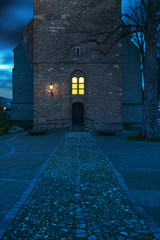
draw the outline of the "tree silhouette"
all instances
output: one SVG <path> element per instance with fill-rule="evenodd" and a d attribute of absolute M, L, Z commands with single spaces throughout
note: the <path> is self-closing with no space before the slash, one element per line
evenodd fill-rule
<path fill-rule="evenodd" d="M 158 88 L 159 68 L 157 57 L 157 43 L 159 38 L 160 28 L 160 0 L 135 0 L 128 10 L 126 14 L 118 14 L 116 17 L 111 14 L 110 16 L 106 14 L 106 17 L 103 16 L 103 21 L 111 22 L 110 23 L 113 29 L 109 32 L 98 32 L 95 34 L 93 34 L 86 40 L 96 43 L 99 47 L 102 43 L 107 45 L 106 51 L 102 54 L 107 55 L 116 43 L 120 41 L 124 38 L 130 35 L 135 43 L 139 48 L 141 55 L 143 69 L 144 83 L 144 99 L 143 120 L 143 124 L 142 131 L 143 137 L 148 138 L 154 138 L 158 134 L 157 119 L 157 110 L 158 96 L 157 92 Z M 103 39 L 98 40 L 99 35 L 103 35 Z M 112 38 L 112 41 L 109 40 Z M 85 43 L 86 41 L 81 42 Z"/>
<path fill-rule="evenodd" d="M 158 88 L 159 68 L 157 58 L 157 43 L 159 38 L 160 10 L 160 0 L 140 0 L 136 1 L 134 5 L 130 6 L 130 11 L 124 15 L 123 19 L 125 19 L 124 21 L 123 28 L 127 28 L 127 32 L 131 35 L 138 46 L 140 50 L 142 62 L 143 69 L 144 83 L 144 99 L 143 122 L 143 136 L 147 138 L 154 138 L 154 136 L 158 134 L 157 123 L 157 110 L 158 94 L 157 92 Z M 123 38 L 123 32 L 121 36 Z"/>

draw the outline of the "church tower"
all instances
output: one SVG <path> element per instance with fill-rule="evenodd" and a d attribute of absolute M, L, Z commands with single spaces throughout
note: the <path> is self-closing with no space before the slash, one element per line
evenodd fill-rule
<path fill-rule="evenodd" d="M 78 127 L 82 127 L 96 129 L 102 129 L 111 128 L 120 129 L 122 125 L 121 108 L 122 110 L 121 52 L 122 44 L 117 42 L 109 51 L 110 46 L 115 42 L 116 36 L 108 37 L 116 26 L 121 7 L 120 0 L 34 0 L 33 37 L 33 47 L 34 51 L 33 58 L 34 82 L 34 127 L 37 129 L 48 129 Z"/>

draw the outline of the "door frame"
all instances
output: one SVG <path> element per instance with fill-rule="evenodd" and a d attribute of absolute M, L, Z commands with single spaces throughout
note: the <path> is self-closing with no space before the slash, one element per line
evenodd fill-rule
<path fill-rule="evenodd" d="M 72 103 L 72 127 L 84 127 L 84 103 L 82 102 L 76 102 Z M 83 114 L 83 119 L 80 120 L 82 120 L 82 124 L 78 125 L 79 124 L 75 125 L 74 126 L 74 121 L 73 117 L 74 117 L 73 113 L 74 109 L 74 105 L 75 107 L 77 103 L 78 106 L 78 104 L 82 104 L 80 105 L 83 106 L 83 111 L 82 116 Z"/>

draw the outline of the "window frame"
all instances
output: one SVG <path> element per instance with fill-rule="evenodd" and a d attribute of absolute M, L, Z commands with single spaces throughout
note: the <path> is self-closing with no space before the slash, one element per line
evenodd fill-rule
<path fill-rule="evenodd" d="M 72 95 L 81 95 L 81 96 L 85 95 L 85 78 L 84 76 L 80 76 L 78 77 L 74 75 L 72 78 L 72 90 Z M 82 81 L 79 80 L 81 79 Z M 74 92 L 75 90 L 75 93 L 73 93 Z M 77 82 L 76 80 L 77 78 Z"/>
<path fill-rule="evenodd" d="M 80 47 L 76 47 L 76 55 L 79 56 L 81 55 L 80 51 Z"/>

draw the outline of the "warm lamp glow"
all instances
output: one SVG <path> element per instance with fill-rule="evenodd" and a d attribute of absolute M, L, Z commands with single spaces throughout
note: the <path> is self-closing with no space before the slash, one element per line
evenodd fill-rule
<path fill-rule="evenodd" d="M 53 84 L 51 82 L 50 86 L 50 90 L 53 90 Z"/>
<path fill-rule="evenodd" d="M 2 108 L 5 110 L 6 110 L 6 107 Z"/>
<path fill-rule="evenodd" d="M 51 95 L 53 99 L 53 90 L 52 92 L 53 88 L 53 84 L 51 82 L 49 87 L 51 91 Z"/>

